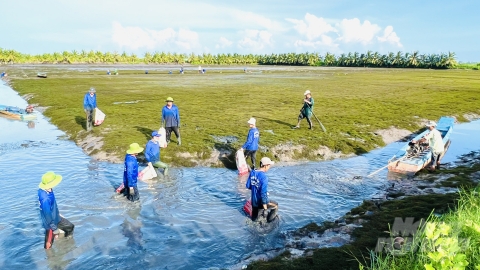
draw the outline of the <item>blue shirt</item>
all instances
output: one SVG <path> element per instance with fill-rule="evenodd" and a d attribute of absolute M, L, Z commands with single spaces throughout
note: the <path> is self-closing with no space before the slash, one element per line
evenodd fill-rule
<path fill-rule="evenodd" d="M 253 207 L 260 207 L 264 204 L 268 204 L 269 202 L 267 193 L 268 183 L 268 178 L 263 171 L 252 170 L 250 173 L 246 183 L 246 188 L 251 189 L 251 202 Z"/>
<path fill-rule="evenodd" d="M 95 109 L 97 107 L 96 98 L 96 94 L 94 93 L 93 97 L 88 93 L 87 92 L 84 98 L 84 101 L 83 106 L 84 104 L 84 109 L 91 110 Z"/>
<path fill-rule="evenodd" d="M 53 190 L 50 193 L 42 189 L 38 189 L 38 196 L 40 207 L 40 215 L 42 220 L 43 226 L 46 230 L 53 229 L 51 230 L 56 230 L 57 226 L 60 221 L 60 217 Z"/>
<path fill-rule="evenodd" d="M 146 145 L 144 154 L 147 161 L 150 162 L 154 163 L 158 161 L 160 161 L 160 148 L 157 142 L 151 140 L 149 141 L 148 141 Z"/>
<path fill-rule="evenodd" d="M 180 120 L 178 108 L 175 104 L 172 104 L 172 107 L 170 108 L 167 107 L 167 105 L 164 106 L 162 110 L 162 122 L 165 122 L 165 127 L 176 127 L 180 126 Z"/>
<path fill-rule="evenodd" d="M 250 150 L 255 150 L 255 152 L 258 148 L 259 138 L 259 132 L 257 128 L 255 127 L 254 127 L 250 129 L 248 134 L 246 143 L 242 146 L 243 149 Z"/>
<path fill-rule="evenodd" d="M 138 162 L 136 157 L 132 155 L 128 154 L 127 154 L 125 158 L 124 169 L 124 174 L 123 181 L 125 188 L 133 187 L 137 187 L 138 167 Z"/>

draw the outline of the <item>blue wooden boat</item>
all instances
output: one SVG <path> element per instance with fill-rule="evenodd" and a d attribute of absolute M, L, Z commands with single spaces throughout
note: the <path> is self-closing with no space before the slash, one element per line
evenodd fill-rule
<path fill-rule="evenodd" d="M 27 110 L 16 107 L 3 105 L 0 105 L 0 115 L 4 116 L 8 118 L 19 120 L 23 120 L 27 121 L 36 119 L 36 117 L 37 117 L 35 113 L 33 113 L 33 107 L 26 107 L 32 110 L 32 112 L 27 112 Z"/>
<path fill-rule="evenodd" d="M 398 151 L 392 159 L 388 163 L 388 170 L 399 173 L 414 174 L 422 169 L 430 163 L 432 156 L 431 151 L 427 144 L 413 143 L 409 142 Z M 455 119 L 451 117 L 441 117 L 437 124 L 436 129 L 440 131 L 445 149 L 439 160 L 439 162 L 448 149 L 450 142 L 450 136 L 453 129 Z M 413 140 L 418 141 L 431 131 L 428 129 L 417 135 Z"/>

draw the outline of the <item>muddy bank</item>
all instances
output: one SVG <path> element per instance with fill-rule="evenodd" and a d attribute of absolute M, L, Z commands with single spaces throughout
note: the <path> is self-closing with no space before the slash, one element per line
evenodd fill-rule
<path fill-rule="evenodd" d="M 354 260 L 353 254 L 361 254 L 352 252 L 353 248 L 374 249 L 377 240 L 374 236 L 389 237 L 388 223 L 392 224 L 395 215 L 402 217 L 418 217 L 416 212 L 423 208 L 422 218 L 426 218 L 434 208 L 434 215 L 441 215 L 452 208 L 453 201 L 457 196 L 460 187 L 468 188 L 477 186 L 480 182 L 480 151 L 476 151 L 461 157 L 454 163 L 442 165 L 441 169 L 434 173 L 420 172 L 417 176 L 408 178 L 396 175 L 392 177 L 383 190 L 356 208 L 334 221 L 327 221 L 320 225 L 313 223 L 297 230 L 284 233 L 285 247 L 267 251 L 263 254 L 252 256 L 238 264 L 232 269 L 241 269 L 249 265 L 247 269 L 275 269 L 275 267 L 286 267 L 290 265 L 301 265 L 305 264 L 305 268 L 298 267 L 295 269 L 310 269 L 315 263 L 317 256 L 329 256 L 333 254 L 340 257 L 329 259 L 333 260 Z M 317 269 L 344 269 L 330 265 L 324 265 Z M 374 224 L 380 220 L 383 224 Z M 397 213 L 389 213 L 397 210 Z M 386 214 L 393 217 L 385 217 Z M 400 235 L 389 235 L 395 237 Z"/>

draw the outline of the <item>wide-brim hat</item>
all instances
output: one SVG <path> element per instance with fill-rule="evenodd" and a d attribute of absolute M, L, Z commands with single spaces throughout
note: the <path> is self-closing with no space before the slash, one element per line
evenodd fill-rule
<path fill-rule="evenodd" d="M 435 127 L 437 125 L 436 122 L 432 121 L 428 121 L 425 125 L 427 127 L 431 127 L 431 126 Z"/>
<path fill-rule="evenodd" d="M 93 87 L 92 86 L 89 90 L 89 92 L 95 93 L 96 91 L 97 90 Z"/>
<path fill-rule="evenodd" d="M 310 90 L 306 90 L 304 93 L 304 95 L 311 94 Z"/>
<path fill-rule="evenodd" d="M 256 123 L 256 119 L 255 118 L 251 118 L 246 122 L 249 124 L 255 125 Z"/>
<path fill-rule="evenodd" d="M 166 102 L 170 102 L 168 101 L 174 102 L 173 98 L 171 97 L 167 97 Z"/>
<path fill-rule="evenodd" d="M 129 149 L 125 152 L 128 154 L 136 154 L 141 152 L 145 149 L 142 147 L 140 147 L 138 143 L 132 143 L 131 145 L 130 143 Z"/>
<path fill-rule="evenodd" d="M 48 171 L 50 172 L 46 172 L 42 177 L 41 181 L 39 185 L 39 188 L 44 189 L 49 189 L 54 187 L 59 184 L 62 180 L 62 176 L 58 174 L 56 174 L 52 171 Z"/>

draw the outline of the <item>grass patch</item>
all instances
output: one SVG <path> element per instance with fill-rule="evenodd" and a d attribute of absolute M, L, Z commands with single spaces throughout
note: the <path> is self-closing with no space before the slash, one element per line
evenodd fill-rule
<path fill-rule="evenodd" d="M 97 89 L 98 107 L 107 114 L 106 121 L 99 127 L 94 128 L 93 134 L 103 137 L 104 144 L 102 150 L 123 159 L 125 150 L 131 142 L 146 143 L 152 130 L 159 128 L 161 109 L 167 96 L 172 96 L 180 109 L 182 142 L 180 147 L 175 144 L 175 135 L 168 148 L 162 151 L 162 161 L 179 166 L 193 166 L 192 159 L 208 159 L 217 142 L 211 136 L 237 136 L 240 140 L 229 145 L 230 149 L 237 149 L 244 143 L 248 129 L 246 122 L 252 116 L 257 118 L 257 125 L 261 133 L 260 144 L 268 149 L 280 144 L 291 143 L 305 146 L 304 150 L 293 154 L 296 159 L 319 159 L 311 153 L 323 145 L 335 151 L 362 154 L 384 144 L 381 138 L 372 132 L 392 126 L 417 131 L 419 118 L 436 119 L 444 115 L 456 115 L 462 122 L 464 113 L 479 112 L 477 104 L 480 94 L 480 80 L 477 72 L 470 70 L 431 70 L 354 68 L 344 69 L 302 68 L 273 69 L 265 68 L 262 73 L 244 73 L 243 68 L 218 70 L 209 70 L 205 75 L 189 71 L 183 75 L 153 70 L 156 66 L 149 66 L 150 71 L 148 75 L 142 70 L 119 70 L 119 76 L 107 76 L 104 71 L 73 70 L 68 67 L 42 67 L 27 69 L 20 66 L 9 66 L 7 71 L 13 88 L 21 94 L 35 94 L 29 102 L 50 108 L 44 113 L 51 121 L 77 142 L 85 137 L 84 126 L 85 118 L 82 107 L 83 97 L 91 86 Z M 329 132 L 323 133 L 314 119 L 315 129 L 310 132 L 304 119 L 301 130 L 290 129 L 296 122 L 305 89 L 310 89 L 315 99 L 315 112 Z M 48 72 L 48 79 L 35 78 L 37 71 Z M 179 152 L 188 152 L 193 158 L 180 157 Z M 259 155 L 275 157 L 270 150 Z M 138 103 L 117 103 L 136 101 Z"/>

